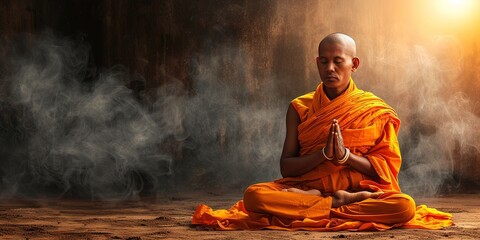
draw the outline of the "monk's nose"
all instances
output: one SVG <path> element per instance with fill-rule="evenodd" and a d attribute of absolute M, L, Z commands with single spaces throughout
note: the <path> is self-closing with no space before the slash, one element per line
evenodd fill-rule
<path fill-rule="evenodd" d="M 334 72 L 335 70 L 334 64 L 332 63 L 328 63 L 327 67 L 327 71 L 330 72 Z"/>

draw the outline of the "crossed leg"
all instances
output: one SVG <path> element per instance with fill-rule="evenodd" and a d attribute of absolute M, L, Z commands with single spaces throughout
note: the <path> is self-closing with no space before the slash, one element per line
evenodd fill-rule
<path fill-rule="evenodd" d="M 267 183 L 261 183 L 252 185 L 245 191 L 244 200 L 245 208 L 250 212 L 268 214 L 295 219 L 311 218 L 314 219 L 327 219 L 331 217 L 335 217 L 346 218 L 354 220 L 393 224 L 406 222 L 414 216 L 415 212 L 415 204 L 412 198 L 405 194 L 401 193 L 373 193 L 366 191 L 351 193 L 342 190 L 338 191 L 332 196 L 322 196 L 319 190 L 303 190 L 272 182 Z"/>

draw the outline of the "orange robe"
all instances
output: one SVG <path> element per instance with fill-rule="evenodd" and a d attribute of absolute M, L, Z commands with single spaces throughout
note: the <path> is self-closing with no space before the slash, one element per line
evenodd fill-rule
<path fill-rule="evenodd" d="M 351 79 L 349 87 L 343 94 L 331 101 L 324 95 L 322 83 L 317 87 L 316 91 L 300 96 L 292 101 L 301 121 L 298 127 L 298 136 L 301 156 L 310 154 L 323 148 L 326 143 L 332 119 L 338 119 L 345 145 L 354 154 L 362 156 L 369 160 L 378 174 L 379 179 L 373 179 L 345 165 L 337 165 L 329 161 L 325 161 L 311 171 L 300 176 L 283 178 L 273 182 L 254 184 L 245 191 L 244 198 L 228 210 L 213 210 L 205 205 L 198 205 L 191 222 L 225 230 L 248 229 L 268 229 L 329 231 L 348 230 L 383 230 L 396 227 L 437 229 L 452 225 L 451 215 L 423 205 L 416 207 L 413 199 L 399 190 L 398 175 L 401 164 L 401 156 L 397 138 L 400 122 L 395 111 L 382 100 L 371 93 L 359 90 Z M 336 190 L 358 191 L 365 190 L 385 192 L 377 199 L 369 199 L 336 208 L 331 208 L 332 195 Z M 280 191 L 291 186 L 305 190 L 317 189 L 327 196 L 322 196 Z"/>

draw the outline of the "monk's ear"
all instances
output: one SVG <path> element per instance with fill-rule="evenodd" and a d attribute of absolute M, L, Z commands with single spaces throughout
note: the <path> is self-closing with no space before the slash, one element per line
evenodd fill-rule
<path fill-rule="evenodd" d="M 360 61 L 358 57 L 354 57 L 352 60 L 353 64 L 352 68 L 352 72 L 355 72 L 358 67 L 359 67 L 360 63 Z"/>
<path fill-rule="evenodd" d="M 316 65 L 319 71 L 320 71 L 320 58 L 318 57 L 316 57 Z"/>

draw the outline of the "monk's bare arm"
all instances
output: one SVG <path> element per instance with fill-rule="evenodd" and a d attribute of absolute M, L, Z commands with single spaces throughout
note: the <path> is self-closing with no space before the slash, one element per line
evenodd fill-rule
<path fill-rule="evenodd" d="M 286 125 L 286 135 L 281 158 L 280 161 L 280 167 L 281 173 L 283 177 L 289 177 L 298 176 L 308 172 L 312 170 L 321 163 L 326 160 L 325 159 L 321 151 L 316 152 L 305 156 L 299 157 L 299 153 L 300 147 L 298 139 L 298 126 L 300 123 L 300 119 L 294 107 L 291 104 L 287 112 Z"/>

